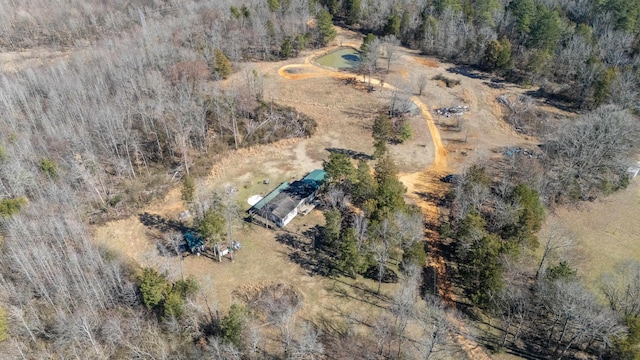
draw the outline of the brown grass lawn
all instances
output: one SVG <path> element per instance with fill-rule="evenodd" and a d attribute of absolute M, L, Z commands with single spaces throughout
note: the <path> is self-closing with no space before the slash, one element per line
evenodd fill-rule
<path fill-rule="evenodd" d="M 315 67 L 312 62 L 312 53 L 302 54 L 307 56 L 276 63 L 237 64 L 238 72 L 222 83 L 223 87 L 243 86 L 242 69 L 255 69 L 263 74 L 265 99 L 294 107 L 317 120 L 318 126 L 316 134 L 306 139 L 285 140 L 278 143 L 230 152 L 213 166 L 208 177 L 197 180 L 199 189 L 206 192 L 227 187 L 237 188 L 237 200 L 246 210 L 248 197 L 257 194 L 265 195 L 280 182 L 298 179 L 307 172 L 320 167 L 330 148 L 344 149 L 372 154 L 371 124 L 376 111 L 389 103 L 393 88 L 405 90 L 408 96 L 416 95 L 415 80 L 422 73 L 429 78 L 441 74 L 462 81 L 460 86 L 448 88 L 437 82 L 430 81 L 425 92 L 418 98 L 425 113 L 434 108 L 467 104 L 471 109 L 462 119 L 460 131 L 443 132 L 444 127 L 430 127 L 446 149 L 438 153 L 437 175 L 431 167 L 436 154 L 426 116 L 419 115 L 408 119 L 413 129 L 414 137 L 404 144 L 391 146 L 390 151 L 397 163 L 409 192 L 408 197 L 424 208 L 426 216 L 437 216 L 437 209 L 420 195 L 438 197 L 444 191 L 437 177 L 447 172 L 457 172 L 475 162 L 489 157 L 496 147 L 531 142 L 512 131 L 500 120 L 500 109 L 495 102 L 496 96 L 505 93 L 520 93 L 527 90 L 510 85 L 494 90 L 481 80 L 447 72 L 451 66 L 400 48 L 389 74 L 385 75 L 385 87 L 377 86 L 374 92 L 363 91 L 361 86 L 347 85 L 330 70 Z M 353 314 L 367 324 L 388 305 L 388 299 L 395 291 L 398 285 L 382 285 L 382 297 L 372 292 L 377 286 L 375 281 L 361 279 L 328 278 L 312 274 L 289 258 L 296 249 L 275 240 L 281 232 L 250 225 L 240 226 L 233 236 L 244 245 L 232 262 L 226 258 L 220 263 L 204 256 L 190 256 L 184 259 L 182 270 L 179 259 L 159 257 L 151 231 L 135 217 L 109 223 L 94 230 L 96 243 L 122 253 L 141 266 L 154 266 L 177 278 L 182 274 L 195 276 L 202 284 L 203 294 L 223 312 L 236 300 L 234 293 L 276 282 L 289 284 L 303 295 L 305 305 L 301 312 L 302 318 L 317 319 L 323 316 L 333 320 L 345 314 Z M 178 183 L 165 198 L 149 205 L 144 211 L 174 220 L 184 208 L 180 198 L 180 187 Z M 297 218 L 286 227 L 302 242 L 310 241 L 299 234 L 324 221 L 320 213 L 315 211 L 305 217 Z M 337 43 L 358 45 L 356 34 L 341 30 Z M 460 342 L 461 348 L 478 348 L 474 341 Z M 443 124 L 450 120 L 436 118 L 434 122 Z M 271 183 L 264 186 L 263 179 L 269 179 Z M 204 306 L 204 296 L 199 300 Z"/>
<path fill-rule="evenodd" d="M 590 203 L 582 203 L 578 209 L 561 208 L 549 216 L 550 220 L 556 219 L 563 224 L 576 236 L 578 243 L 573 249 L 579 274 L 585 280 L 585 284 L 597 289 L 602 274 L 611 270 L 616 264 L 627 259 L 640 259 L 640 178 L 636 178 L 628 188 L 609 196 Z"/>
<path fill-rule="evenodd" d="M 210 306 L 224 313 L 232 303 L 242 302 L 242 298 L 235 295 L 244 291 L 275 283 L 283 283 L 291 286 L 302 295 L 305 305 L 300 315 L 304 318 L 312 320 L 320 316 L 329 319 L 338 319 L 344 314 L 354 315 L 366 322 L 372 321 L 382 308 L 387 306 L 386 295 L 391 296 L 397 288 L 397 284 L 383 284 L 381 297 L 376 294 L 377 282 L 361 278 L 355 280 L 343 277 L 329 278 L 314 274 L 288 258 L 294 248 L 276 240 L 276 236 L 288 234 L 280 230 L 266 229 L 260 226 L 244 223 L 238 223 L 234 236 L 242 243 L 242 249 L 235 253 L 234 260 L 227 256 L 220 263 L 207 256 L 190 255 L 184 258 L 182 268 L 178 257 L 165 258 L 158 256 L 153 240 L 148 237 L 149 230 L 135 218 L 111 223 L 97 230 L 95 238 L 98 243 L 113 250 L 127 253 L 139 266 L 154 266 L 168 273 L 171 278 L 178 279 L 183 275 L 197 278 L 204 290 L 198 301 L 201 306 L 206 306 L 205 295 Z M 321 212 L 315 210 L 306 216 L 294 219 L 286 228 L 302 243 L 311 243 L 302 234 L 314 226 L 323 224 L 324 220 Z"/>

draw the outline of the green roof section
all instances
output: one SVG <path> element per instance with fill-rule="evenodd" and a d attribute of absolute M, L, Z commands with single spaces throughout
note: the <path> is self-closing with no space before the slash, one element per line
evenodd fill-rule
<path fill-rule="evenodd" d="M 305 176 L 302 180 L 303 181 L 311 181 L 315 182 L 317 186 L 319 186 L 323 184 L 327 176 L 327 174 L 324 170 L 320 169 L 315 169 Z"/>
<path fill-rule="evenodd" d="M 254 209 L 261 209 L 272 200 L 279 194 L 291 185 L 287 182 L 283 182 L 266 196 L 253 206 Z"/>

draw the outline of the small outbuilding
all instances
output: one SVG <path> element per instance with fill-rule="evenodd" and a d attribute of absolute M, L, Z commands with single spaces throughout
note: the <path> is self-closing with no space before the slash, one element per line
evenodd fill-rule
<path fill-rule="evenodd" d="M 195 254 L 199 254 L 204 251 L 205 245 L 205 243 L 203 239 L 196 234 L 192 232 L 188 232 L 184 234 L 184 241 L 185 239 L 186 246 L 191 253 Z"/>

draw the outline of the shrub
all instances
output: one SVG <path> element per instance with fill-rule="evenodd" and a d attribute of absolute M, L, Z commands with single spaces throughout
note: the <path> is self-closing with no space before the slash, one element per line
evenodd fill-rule
<path fill-rule="evenodd" d="M 170 285 L 167 279 L 153 268 L 148 267 L 143 269 L 143 273 L 139 276 L 140 284 L 140 290 L 143 302 L 148 309 L 150 309 L 162 303 L 168 291 Z"/>
<path fill-rule="evenodd" d="M 173 292 L 179 293 L 185 299 L 192 296 L 196 294 L 200 288 L 198 283 L 196 279 L 190 276 L 185 280 L 180 280 L 176 281 L 175 286 L 174 284 Z"/>
<path fill-rule="evenodd" d="M 240 348 L 242 344 L 242 332 L 247 314 L 246 309 L 240 305 L 234 304 L 230 307 L 228 315 L 224 316 L 221 322 L 221 328 L 222 336 L 225 342 L 231 343 Z"/>
<path fill-rule="evenodd" d="M 215 49 L 214 54 L 214 69 L 218 76 L 225 79 L 231 74 L 232 68 L 230 60 L 227 57 L 220 49 Z"/>
<path fill-rule="evenodd" d="M 425 250 L 425 243 L 422 241 L 416 241 L 410 246 L 404 250 L 402 258 L 402 266 L 404 267 L 410 264 L 414 264 L 421 267 L 425 265 L 427 257 Z"/>
<path fill-rule="evenodd" d="M 163 304 L 164 306 L 164 317 L 173 317 L 178 318 L 182 316 L 184 312 L 184 301 L 178 292 L 172 290 L 166 297 Z"/>
<path fill-rule="evenodd" d="M 3 307 L 0 306 L 0 342 L 1 342 L 8 339 L 8 320 L 6 314 L 6 312 Z"/>
<path fill-rule="evenodd" d="M 286 59 L 292 56 L 293 52 L 292 42 L 291 41 L 290 37 L 285 37 L 281 46 L 280 55 L 282 58 Z"/>
<path fill-rule="evenodd" d="M 57 173 L 57 165 L 51 160 L 47 158 L 42 158 L 40 162 L 40 167 L 41 171 L 51 177 L 56 177 Z"/>
<path fill-rule="evenodd" d="M 183 201 L 185 201 L 186 204 L 190 204 L 194 199 L 195 192 L 196 186 L 195 181 L 193 177 L 189 175 L 186 175 L 183 180 L 182 187 L 182 192 L 181 197 Z"/>
<path fill-rule="evenodd" d="M 20 210 L 22 206 L 26 204 L 26 198 L 21 197 L 19 198 L 7 198 L 0 200 L 0 217 L 7 217 L 11 216 L 15 214 Z"/>
<path fill-rule="evenodd" d="M 409 124 L 405 123 L 400 127 L 400 129 L 398 135 L 398 139 L 401 143 L 406 141 L 410 139 L 412 136 L 412 130 Z"/>
<path fill-rule="evenodd" d="M 450 88 L 454 87 L 461 84 L 459 80 L 451 79 L 446 77 L 441 74 L 435 76 L 431 79 L 434 80 L 443 81 L 449 89 Z"/>

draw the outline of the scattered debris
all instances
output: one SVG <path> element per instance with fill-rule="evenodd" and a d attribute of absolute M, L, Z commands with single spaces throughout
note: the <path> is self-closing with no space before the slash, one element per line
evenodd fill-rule
<path fill-rule="evenodd" d="M 445 176 L 440 179 L 441 181 L 446 183 L 457 184 L 461 182 L 462 180 L 462 176 L 460 175 L 454 174 L 450 174 Z"/>
<path fill-rule="evenodd" d="M 179 220 L 182 221 L 186 220 L 187 219 L 191 218 L 192 215 L 191 214 L 189 210 L 185 210 L 179 214 Z"/>
<path fill-rule="evenodd" d="M 344 83 L 347 85 L 356 85 L 358 82 L 356 78 L 356 77 L 345 78 Z"/>
<path fill-rule="evenodd" d="M 532 150 L 519 147 L 507 147 L 503 152 L 504 156 L 511 157 L 517 154 L 521 154 L 527 156 L 531 158 L 533 157 L 537 157 L 538 155 L 533 151 Z"/>
<path fill-rule="evenodd" d="M 448 117 L 452 115 L 458 116 L 462 116 L 464 113 L 469 111 L 469 106 L 465 105 L 458 105 L 460 106 L 441 108 L 435 109 L 435 112 L 440 115 L 445 115 L 443 116 Z"/>

